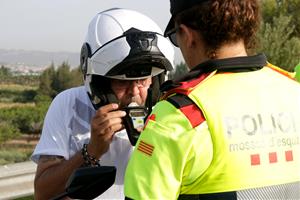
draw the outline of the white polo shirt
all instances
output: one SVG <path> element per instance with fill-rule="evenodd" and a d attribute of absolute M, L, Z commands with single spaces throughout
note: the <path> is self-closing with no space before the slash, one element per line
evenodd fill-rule
<path fill-rule="evenodd" d="M 40 155 L 53 155 L 62 156 L 67 160 L 73 156 L 76 152 L 80 151 L 84 143 L 88 143 L 90 138 L 90 123 L 92 118 L 96 112 L 92 105 L 84 87 L 82 85 L 81 87 L 73 88 L 67 90 L 57 95 L 51 104 L 46 115 L 44 122 L 41 138 L 34 151 L 31 158 L 36 164 Z M 115 182 L 113 186 L 96 199 L 124 199 L 123 185 L 124 181 L 124 175 L 128 160 L 133 149 L 128 139 L 127 132 L 124 130 L 115 134 L 115 135 L 108 151 L 101 158 L 101 166 L 115 166 L 117 169 L 117 173 Z"/>

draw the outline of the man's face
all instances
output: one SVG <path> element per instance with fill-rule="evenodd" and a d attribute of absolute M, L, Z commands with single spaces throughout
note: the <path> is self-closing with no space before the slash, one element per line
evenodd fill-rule
<path fill-rule="evenodd" d="M 120 103 L 121 108 L 125 107 L 126 106 L 132 102 L 136 102 L 139 105 L 144 105 L 147 97 L 147 91 L 150 86 L 152 82 L 152 78 L 145 78 L 147 79 L 133 80 L 123 80 L 111 79 L 111 87 L 113 91 Z"/>

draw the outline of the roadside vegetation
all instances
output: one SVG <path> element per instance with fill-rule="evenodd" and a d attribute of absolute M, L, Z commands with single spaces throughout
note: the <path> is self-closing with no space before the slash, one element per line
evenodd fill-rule
<path fill-rule="evenodd" d="M 28 160 L 38 139 L 41 132 L 44 117 L 52 99 L 60 92 L 68 88 L 82 84 L 82 76 L 79 68 L 72 69 L 68 63 L 64 62 L 60 65 L 55 67 L 53 63 L 40 75 L 14 75 L 9 69 L 4 66 L 0 66 L 0 165 Z M 250 50 L 258 53 L 264 52 L 268 58 L 269 62 L 289 71 L 292 72 L 294 68 L 300 61 L 300 0 L 262 0 L 263 10 L 262 18 L 263 22 L 257 37 L 257 48 Z M 169 74 L 169 78 L 176 79 L 188 72 L 188 70 L 185 63 L 181 63 L 176 66 L 176 70 Z"/>
<path fill-rule="evenodd" d="M 0 165 L 28 160 L 38 139 L 41 132 L 44 117 L 52 99 L 60 92 L 63 90 L 74 86 L 81 85 L 81 74 L 79 69 L 71 69 L 69 65 L 65 62 L 56 67 L 53 64 L 43 72 L 40 76 L 27 75 L 14 75 L 9 69 L 4 66 L 0 66 Z"/>

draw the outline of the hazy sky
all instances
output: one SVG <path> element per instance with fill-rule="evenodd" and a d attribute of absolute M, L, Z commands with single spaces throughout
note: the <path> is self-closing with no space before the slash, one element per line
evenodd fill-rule
<path fill-rule="evenodd" d="M 167 23 L 170 17 L 169 8 L 169 0 L 0 0 L 0 49 L 18 49 L 29 50 L 56 51 L 79 52 L 87 30 L 88 24 L 93 17 L 99 12 L 112 7 L 128 8 L 136 10 L 141 12 L 152 18 L 164 30 Z M 176 49 L 176 63 L 182 60 L 180 52 Z"/>

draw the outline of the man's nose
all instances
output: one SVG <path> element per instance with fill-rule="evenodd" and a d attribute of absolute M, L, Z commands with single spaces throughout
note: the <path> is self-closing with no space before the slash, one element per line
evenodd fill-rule
<path fill-rule="evenodd" d="M 135 96 L 139 94 L 140 92 L 140 91 L 139 87 L 138 82 L 134 81 L 132 81 L 129 88 L 129 91 L 132 96 Z"/>

